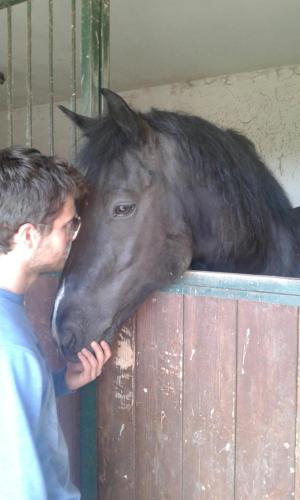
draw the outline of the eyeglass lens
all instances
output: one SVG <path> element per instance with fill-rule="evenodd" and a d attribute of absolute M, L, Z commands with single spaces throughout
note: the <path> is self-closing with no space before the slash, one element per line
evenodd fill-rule
<path fill-rule="evenodd" d="M 70 222 L 70 232 L 72 233 L 73 239 L 75 239 L 79 231 L 81 224 L 81 218 L 78 216 L 74 216 L 72 220 Z"/>

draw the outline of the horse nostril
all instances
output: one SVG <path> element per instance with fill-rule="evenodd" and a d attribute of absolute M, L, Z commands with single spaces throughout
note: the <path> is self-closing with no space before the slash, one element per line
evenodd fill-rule
<path fill-rule="evenodd" d="M 74 334 L 70 332 L 71 333 L 66 332 L 63 336 L 61 345 L 61 349 L 64 355 L 65 355 L 68 353 L 75 353 L 76 341 L 76 337 Z"/>

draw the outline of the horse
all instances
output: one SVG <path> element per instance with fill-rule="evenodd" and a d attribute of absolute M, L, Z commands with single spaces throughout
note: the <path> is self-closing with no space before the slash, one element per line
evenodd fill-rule
<path fill-rule="evenodd" d="M 287 195 L 259 156 L 253 143 L 243 135 L 230 129 L 223 129 L 200 117 L 155 109 L 145 113 L 135 111 L 118 95 L 108 89 L 102 89 L 108 107 L 106 115 L 94 118 L 82 116 L 60 105 L 61 110 L 80 128 L 85 139 L 78 158 L 78 164 L 84 173 L 89 187 L 88 203 L 81 209 L 82 227 L 72 248 L 61 277 L 53 314 L 53 330 L 65 356 L 72 360 L 83 346 L 89 346 L 91 341 L 103 339 L 111 343 L 118 329 L 151 293 L 177 279 L 190 267 L 202 270 L 282 276 L 300 276 L 299 244 L 290 212 L 292 208 Z"/>

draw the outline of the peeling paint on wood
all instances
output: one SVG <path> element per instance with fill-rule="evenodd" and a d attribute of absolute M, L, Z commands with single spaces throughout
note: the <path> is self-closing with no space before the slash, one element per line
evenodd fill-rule
<path fill-rule="evenodd" d="M 104 472 L 100 473 L 102 500 L 150 500 L 158 498 L 175 500 L 273 498 L 290 498 L 299 495 L 299 450 L 296 438 L 296 421 L 298 430 L 296 375 L 298 363 L 297 340 L 299 325 L 298 308 L 284 305 L 159 292 L 150 298 L 140 309 L 134 319 L 135 327 L 122 330 L 117 349 L 116 363 L 107 368 L 111 378 L 104 380 L 99 391 L 99 411 L 107 423 L 101 427 L 102 446 L 98 453 L 105 456 Z M 133 352 L 136 359 L 132 366 Z"/>

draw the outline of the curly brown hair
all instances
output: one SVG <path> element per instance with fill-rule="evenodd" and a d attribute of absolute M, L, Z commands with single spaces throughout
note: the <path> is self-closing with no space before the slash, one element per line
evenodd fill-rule
<path fill-rule="evenodd" d="M 78 170 L 63 159 L 53 156 L 45 156 L 37 150 L 19 146 L 14 146 L 0 150 L 0 253 L 8 253 L 11 249 L 12 237 L 20 226 L 24 223 L 29 222 L 33 224 L 51 224 L 62 208 L 68 195 L 72 195 L 77 203 L 81 202 L 87 194 L 87 188 L 83 177 Z"/>

